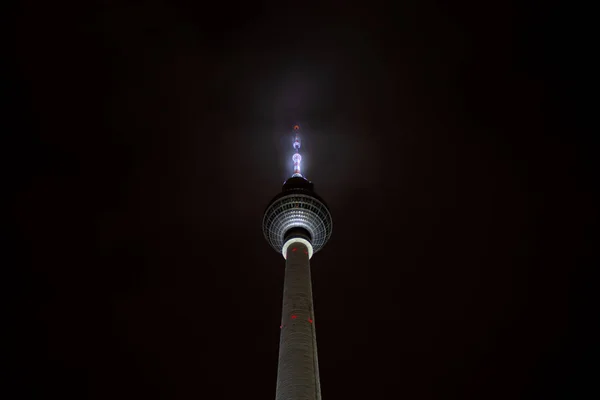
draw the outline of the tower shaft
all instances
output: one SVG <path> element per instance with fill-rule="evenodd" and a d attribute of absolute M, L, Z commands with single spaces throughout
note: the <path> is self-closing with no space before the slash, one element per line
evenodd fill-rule
<path fill-rule="evenodd" d="M 299 242 L 293 242 L 287 247 L 280 342 L 276 396 L 276 400 L 321 400 L 314 318 L 309 253 L 306 245 Z"/>

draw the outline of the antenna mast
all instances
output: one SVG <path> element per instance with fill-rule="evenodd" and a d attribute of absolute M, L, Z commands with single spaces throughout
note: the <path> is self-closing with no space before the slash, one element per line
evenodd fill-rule
<path fill-rule="evenodd" d="M 301 173 L 301 169 L 300 165 L 302 158 L 299 152 L 300 146 L 301 148 L 301 143 L 299 133 L 299 125 L 295 125 L 293 129 L 295 135 L 294 139 L 293 146 L 296 151 L 292 158 L 294 163 L 294 173 L 291 177 L 303 177 Z"/>

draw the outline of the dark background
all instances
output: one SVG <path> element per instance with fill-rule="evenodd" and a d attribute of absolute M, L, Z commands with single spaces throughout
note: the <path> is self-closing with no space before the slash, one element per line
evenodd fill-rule
<path fill-rule="evenodd" d="M 584 307 L 591 300 L 592 281 L 585 275 L 592 223 L 597 216 L 591 192 L 592 141 L 574 125 L 573 85 L 563 61 L 578 66 L 578 53 L 571 44 L 577 32 L 566 8 L 520 2 L 460 2 L 451 6 L 426 0 L 383 6 L 341 2 L 289 6 L 152 1 L 136 5 L 119 2 L 56 3 L 24 2 L 15 13 L 15 72 L 6 79 L 11 106 L 5 120 L 17 128 L 3 146 L 12 228 L 7 240 L 6 291 L 11 322 L 5 324 L 16 340 L 5 344 L 11 355 L 10 398 L 137 399 L 274 399 L 284 261 L 261 236 L 261 213 L 292 171 L 291 127 L 297 122 L 303 127 L 303 170 L 330 207 L 335 222 L 331 241 L 312 261 L 322 391 L 324 399 L 566 399 L 595 398 L 597 348 L 589 328 L 595 314 Z"/>

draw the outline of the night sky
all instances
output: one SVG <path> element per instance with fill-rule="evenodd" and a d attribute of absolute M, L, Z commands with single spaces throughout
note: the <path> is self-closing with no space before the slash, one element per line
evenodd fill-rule
<path fill-rule="evenodd" d="M 15 14 L 15 72 L 5 79 L 11 105 L 7 121 L 17 128 L 3 146 L 10 219 L 4 282 L 11 322 L 5 325 L 17 340 L 5 343 L 12 356 L 8 387 L 18 390 L 6 399 L 274 399 L 285 261 L 264 240 L 260 226 L 264 209 L 292 171 L 292 125 L 303 127 L 303 171 L 329 206 L 335 223 L 331 240 L 311 261 L 323 399 L 594 399 L 598 349 L 583 307 L 591 298 L 592 284 L 584 272 L 596 210 L 590 189 L 591 146 L 586 136 L 575 131 L 569 81 L 559 61 L 576 55 L 557 22 L 563 9 L 534 7 L 526 2 L 459 2 L 451 6 L 426 0 L 384 7 L 344 2 L 309 4 L 300 2 L 294 7 L 154 1 L 136 5 L 110 1 L 60 5 L 55 2 L 23 2 Z"/>

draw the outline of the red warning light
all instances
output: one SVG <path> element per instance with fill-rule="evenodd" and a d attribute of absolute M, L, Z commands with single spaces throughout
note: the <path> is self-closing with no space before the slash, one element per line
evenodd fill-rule
<path fill-rule="evenodd" d="M 309 253 L 305 250 L 304 249 L 304 254 L 308 254 Z"/>
<path fill-rule="evenodd" d="M 296 319 L 298 317 L 296 315 L 292 315 L 291 317 L 292 319 Z"/>
<path fill-rule="evenodd" d="M 295 252 L 297 249 L 298 248 L 294 248 L 293 247 L 292 252 Z"/>
<path fill-rule="evenodd" d="M 308 322 L 312 324 L 313 322 L 314 321 L 310 318 L 308 318 Z"/>

